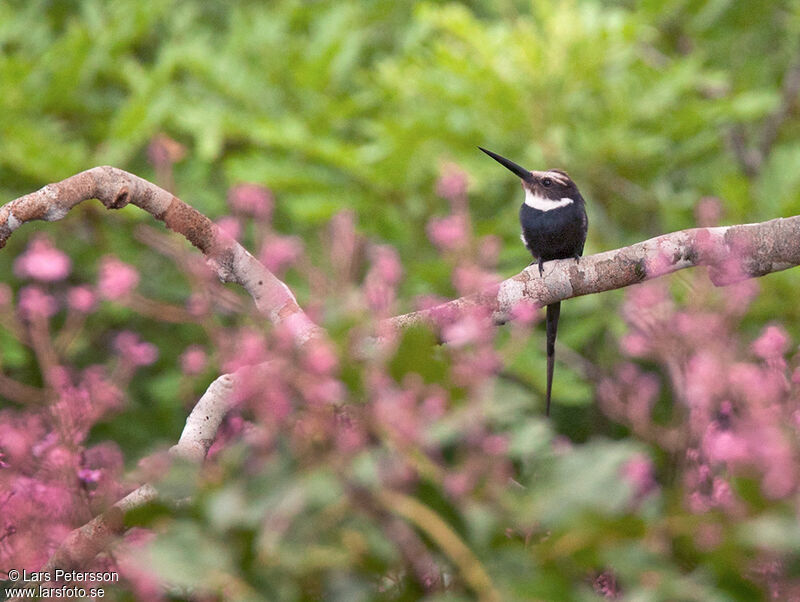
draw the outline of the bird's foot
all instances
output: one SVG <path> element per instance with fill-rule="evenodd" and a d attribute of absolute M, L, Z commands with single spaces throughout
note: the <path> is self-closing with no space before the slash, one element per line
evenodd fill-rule
<path fill-rule="evenodd" d="M 543 275 L 543 265 L 544 261 L 542 259 L 538 259 L 533 261 L 529 263 L 528 267 L 538 263 L 539 270 L 541 278 Z"/>

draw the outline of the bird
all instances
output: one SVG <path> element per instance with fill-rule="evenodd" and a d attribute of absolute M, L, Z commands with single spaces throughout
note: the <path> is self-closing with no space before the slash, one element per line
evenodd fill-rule
<path fill-rule="evenodd" d="M 521 239 L 525 246 L 538 263 L 539 273 L 543 277 L 543 263 L 555 259 L 573 258 L 578 262 L 583 253 L 588 227 L 588 221 L 584 200 L 576 185 L 565 171 L 558 169 L 550 169 L 546 171 L 530 171 L 510 160 L 491 151 L 478 147 L 483 152 L 520 177 L 525 199 L 519 210 L 519 217 L 522 230 Z M 546 415 L 549 417 L 555 356 L 555 347 L 561 302 L 547 304 L 546 314 L 547 362 Z"/>

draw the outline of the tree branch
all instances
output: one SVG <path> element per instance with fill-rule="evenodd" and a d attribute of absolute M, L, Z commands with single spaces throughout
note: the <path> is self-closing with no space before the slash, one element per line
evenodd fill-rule
<path fill-rule="evenodd" d="M 203 252 L 222 282 L 235 282 L 244 287 L 253 298 L 259 311 L 275 324 L 285 324 L 291 327 L 296 339 L 300 343 L 320 333 L 320 329 L 303 312 L 289 288 L 237 242 L 227 235 L 208 218 L 167 191 L 137 176 L 110 166 L 92 168 L 14 200 L 0 208 L 0 249 L 4 246 L 12 233 L 24 223 L 35 220 L 55 221 L 64 217 L 74 206 L 88 199 L 97 198 L 109 209 L 119 209 L 130 203 L 150 213 L 172 230 L 182 235 L 192 244 Z"/>
<path fill-rule="evenodd" d="M 544 276 L 540 278 L 537 265 L 532 265 L 491 289 L 445 303 L 436 307 L 390 318 L 386 321 L 397 329 L 420 323 L 440 324 L 451 320 L 472 308 L 482 307 L 491 310 L 494 323 L 502 324 L 510 320 L 517 305 L 524 302 L 532 302 L 540 306 L 575 297 L 622 288 L 686 268 L 703 265 L 709 266 L 709 276 L 715 285 L 720 286 L 790 268 L 800 264 L 800 215 L 753 224 L 683 230 L 664 235 L 626 247 L 581 258 L 579 263 L 572 259 L 556 260 L 545 263 Z"/>

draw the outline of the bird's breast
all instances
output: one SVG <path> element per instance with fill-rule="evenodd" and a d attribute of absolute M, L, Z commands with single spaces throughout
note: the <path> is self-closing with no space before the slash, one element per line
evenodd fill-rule
<path fill-rule="evenodd" d="M 526 203 L 522 205 L 519 216 L 522 229 L 522 236 L 526 246 L 535 257 L 540 257 L 546 260 L 553 259 L 571 257 L 581 253 L 586 236 L 586 223 L 585 210 L 581 202 L 569 202 L 561 206 L 544 210 L 537 209 Z"/>

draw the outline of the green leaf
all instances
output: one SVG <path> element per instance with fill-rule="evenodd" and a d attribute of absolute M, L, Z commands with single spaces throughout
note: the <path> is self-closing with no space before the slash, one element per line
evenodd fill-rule
<path fill-rule="evenodd" d="M 397 351 L 389 364 L 390 373 L 397 382 L 401 382 L 403 375 L 410 373 L 420 374 L 426 382 L 441 382 L 447 371 L 447 363 L 443 358 L 435 336 L 431 330 L 424 326 L 413 326 L 403 330 Z"/>

